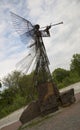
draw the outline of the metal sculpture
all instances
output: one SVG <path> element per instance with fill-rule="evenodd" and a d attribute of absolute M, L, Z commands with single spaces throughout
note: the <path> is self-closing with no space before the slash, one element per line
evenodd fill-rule
<path fill-rule="evenodd" d="M 57 100 L 58 98 L 59 100 L 59 92 L 56 86 L 53 82 L 49 67 L 49 60 L 46 51 L 43 41 L 42 37 L 49 37 L 50 35 L 49 29 L 53 26 L 58 25 L 64 23 L 62 22 L 48 26 L 40 28 L 40 25 L 36 24 L 37 25 L 31 25 L 33 24 L 29 21 L 23 18 L 18 15 L 17 15 L 12 12 L 11 13 L 13 24 L 21 39 L 23 43 L 27 44 L 29 49 L 30 49 L 30 53 L 23 59 L 17 64 L 23 71 L 27 72 L 29 69 L 33 61 L 35 60 L 35 67 L 33 79 L 34 86 L 37 88 L 39 97 L 38 99 L 39 105 L 40 103 L 40 108 L 41 112 L 48 111 L 46 110 L 51 110 L 52 108 L 56 106 L 58 109 Z M 45 28 L 43 31 L 42 28 Z M 30 45 L 28 44 L 31 43 Z"/>
<path fill-rule="evenodd" d="M 57 23 L 58 24 L 53 24 L 49 26 L 47 26 L 40 28 L 40 25 L 36 24 L 37 25 L 32 25 L 31 22 L 23 18 L 18 15 L 17 15 L 12 12 L 11 11 L 11 15 L 14 26 L 20 37 L 23 43 L 27 44 L 29 49 L 30 49 L 30 53 L 25 57 L 16 65 L 20 67 L 21 70 L 27 72 L 31 66 L 31 65 L 35 59 L 35 66 L 33 80 L 34 86 L 36 87 L 39 96 L 37 101 L 33 102 L 30 104 L 28 106 L 23 112 L 20 118 L 20 120 L 23 124 L 29 121 L 42 114 L 43 115 L 53 112 L 57 110 L 58 110 L 59 106 L 66 106 L 70 105 L 75 102 L 74 91 L 74 89 L 69 89 L 71 90 L 66 91 L 63 93 L 59 93 L 59 91 L 54 83 L 50 72 L 49 65 L 49 60 L 46 51 L 43 41 L 42 37 L 49 37 L 50 35 L 49 29 L 53 26 L 61 24 L 63 24 L 63 22 Z M 42 28 L 45 28 L 43 31 Z"/>

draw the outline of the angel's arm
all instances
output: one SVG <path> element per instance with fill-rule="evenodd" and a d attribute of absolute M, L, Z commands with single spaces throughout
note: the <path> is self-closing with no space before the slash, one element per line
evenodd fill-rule
<path fill-rule="evenodd" d="M 41 33 L 42 37 L 49 37 L 50 35 L 49 28 L 50 30 L 51 26 L 47 26 L 46 29 L 42 30 L 41 29 Z"/>

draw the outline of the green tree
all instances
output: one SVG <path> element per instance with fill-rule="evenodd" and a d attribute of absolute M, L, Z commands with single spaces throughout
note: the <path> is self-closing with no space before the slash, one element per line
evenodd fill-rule
<path fill-rule="evenodd" d="M 71 61 L 70 70 L 74 72 L 77 72 L 80 76 L 80 54 L 74 54 L 72 60 Z"/>
<path fill-rule="evenodd" d="M 16 85 L 16 87 L 18 87 L 18 83 L 19 79 L 22 75 L 21 72 L 16 71 L 12 72 L 12 73 L 7 75 L 7 77 L 4 77 L 3 82 L 3 83 L 5 86 L 10 88 Z"/>
<path fill-rule="evenodd" d="M 14 92 L 14 96 L 16 96 L 18 94 L 24 97 L 25 97 L 30 100 L 34 99 L 35 95 L 36 97 L 35 93 L 36 93 L 35 89 L 33 85 L 33 76 L 34 72 L 28 75 L 22 73 L 17 71 L 12 72 L 11 74 L 7 74 L 9 75 L 3 79 L 4 86 L 8 87 L 6 88 L 12 88 L 10 89 Z"/>
<path fill-rule="evenodd" d="M 12 92 L 13 91 L 16 93 L 19 87 L 19 81 L 22 76 L 22 73 L 17 71 L 16 71 L 12 72 L 12 73 L 7 75 L 7 77 L 4 77 L 3 82 L 4 86 L 8 88 L 12 88 Z"/>
<path fill-rule="evenodd" d="M 0 83 L 0 89 L 2 86 L 1 81 Z"/>
<path fill-rule="evenodd" d="M 32 74 L 26 75 L 22 75 L 24 76 L 20 78 L 19 83 L 20 91 L 21 95 L 26 96 L 27 99 L 30 100 L 34 99 L 36 97 L 37 93 L 36 92 L 36 88 L 34 86 L 33 80 L 33 76 L 34 72 L 30 73 Z"/>
<path fill-rule="evenodd" d="M 2 102 L 3 106 L 6 106 L 6 108 L 8 104 L 9 105 L 13 104 L 14 95 L 15 95 L 13 91 L 12 92 L 11 88 L 7 88 L 9 89 L 6 89 L 2 92 L 0 96 L 1 96 L 1 100 L 4 102 Z"/>
<path fill-rule="evenodd" d="M 56 82 L 60 83 L 61 82 L 67 77 L 69 76 L 69 71 L 61 68 L 59 68 L 55 69 L 52 73 L 53 78 Z"/>

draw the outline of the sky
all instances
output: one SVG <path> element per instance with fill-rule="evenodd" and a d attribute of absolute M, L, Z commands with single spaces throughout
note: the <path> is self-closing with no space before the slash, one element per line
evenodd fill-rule
<path fill-rule="evenodd" d="M 50 70 L 52 71 L 56 69 L 56 68 L 60 68 L 69 69 L 71 61 L 73 54 L 80 53 L 80 7 L 80 0 L 33 0 L 0 0 L 0 79 L 4 77 L 9 73 L 10 73 L 16 69 L 16 65 L 28 52 L 28 50 L 26 46 L 22 43 L 18 34 L 16 33 L 14 28 L 12 24 L 10 12 L 11 11 L 29 20 L 33 25 L 38 24 L 41 26 L 45 26 L 63 21 L 65 23 L 64 24 L 52 27 L 50 30 L 50 34 L 51 36 L 43 39 L 47 52 L 50 62 Z"/>

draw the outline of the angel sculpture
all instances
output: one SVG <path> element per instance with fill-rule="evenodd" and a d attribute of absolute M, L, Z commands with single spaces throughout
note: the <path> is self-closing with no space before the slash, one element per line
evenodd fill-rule
<path fill-rule="evenodd" d="M 46 100 L 48 96 L 54 95 L 58 95 L 59 97 L 59 92 L 57 88 L 54 84 L 52 78 L 49 67 L 49 61 L 46 51 L 43 41 L 42 37 L 50 37 L 50 35 L 49 28 L 50 30 L 51 26 L 55 26 L 54 25 L 46 26 L 47 27 L 43 30 L 40 29 L 40 25 L 38 24 L 34 25 L 33 26 L 31 22 L 17 15 L 12 12 L 11 11 L 12 20 L 13 24 L 21 39 L 23 43 L 27 44 L 28 46 L 29 49 L 31 50 L 29 54 L 17 64 L 23 71 L 27 72 L 29 69 L 33 61 L 35 60 L 35 67 L 34 74 L 33 78 L 34 86 L 36 86 L 38 89 L 40 100 L 44 100 L 44 99 Z M 60 24 L 63 22 L 56 24 L 55 25 L 56 25 Z M 30 43 L 32 44 L 28 45 Z"/>

